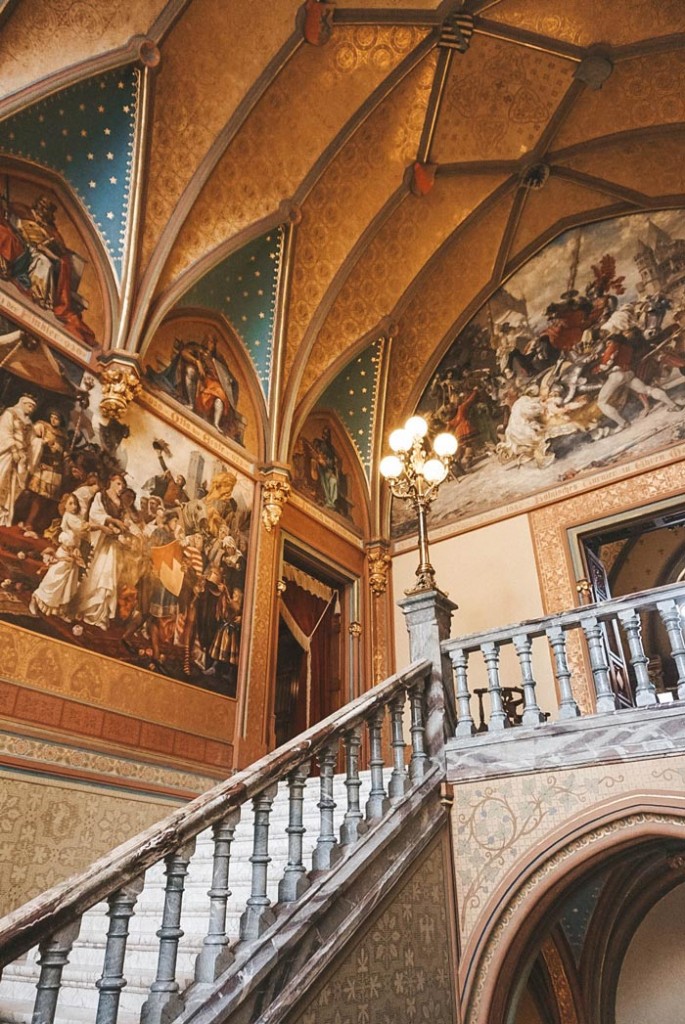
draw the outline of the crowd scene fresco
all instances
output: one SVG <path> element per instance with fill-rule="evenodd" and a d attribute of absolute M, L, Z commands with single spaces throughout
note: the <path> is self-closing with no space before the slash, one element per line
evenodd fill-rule
<path fill-rule="evenodd" d="M 126 425 L 99 415 L 100 386 L 95 378 L 0 316 L 0 615 L 3 619 L 129 663 L 233 697 L 236 692 L 253 484 L 139 407 L 130 406 Z"/>
<path fill-rule="evenodd" d="M 433 510 L 434 526 L 477 514 L 680 441 L 685 433 L 685 215 L 680 210 L 619 218 L 566 232 L 514 275 L 460 333 L 436 371 L 417 408 L 429 420 L 432 432 L 449 431 L 458 439 L 458 451 Z M 397 501 L 393 511 L 395 534 L 409 532 L 411 523 Z"/>
<path fill-rule="evenodd" d="M 180 336 L 174 337 L 169 353 L 154 352 L 150 354 L 146 368 L 146 379 L 153 388 L 179 402 L 222 434 L 231 438 L 240 444 L 244 444 L 247 420 L 239 408 L 240 396 L 239 382 L 229 365 L 229 354 L 216 332 L 207 327 L 196 327 L 192 337 L 188 335 L 189 325 L 183 325 Z"/>
<path fill-rule="evenodd" d="M 19 295 L 28 299 L 41 310 L 53 315 L 68 332 L 90 347 L 97 346 L 95 334 L 83 318 L 89 303 L 79 288 L 88 261 L 83 254 L 76 251 L 66 241 L 60 221 L 66 220 L 53 196 L 36 190 L 31 200 L 25 201 L 14 195 L 12 178 L 3 176 L 4 188 L 0 195 L 0 281 L 13 285 Z"/>

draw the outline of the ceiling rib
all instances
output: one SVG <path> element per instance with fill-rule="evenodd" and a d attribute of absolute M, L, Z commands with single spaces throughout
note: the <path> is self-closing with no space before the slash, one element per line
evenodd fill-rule
<path fill-rule="evenodd" d="M 430 154 L 440 112 L 445 89 L 451 67 L 454 51 L 450 49 L 440 49 L 430 97 L 428 102 L 423 129 L 417 153 L 417 160 L 422 163 L 429 162 Z"/>
<path fill-rule="evenodd" d="M 514 174 L 520 169 L 520 160 L 492 160 L 490 161 L 468 161 L 456 163 L 445 163 L 438 166 L 436 174 L 441 177 L 464 175 L 471 175 L 507 173 Z"/>
<path fill-rule="evenodd" d="M 468 12 L 475 16 L 497 5 L 503 1 L 501 0 L 466 0 L 465 8 Z"/>
<path fill-rule="evenodd" d="M 530 156 L 531 161 L 539 160 L 545 156 L 563 123 L 586 88 L 580 80 L 574 78 L 556 109 L 549 120 Z"/>
<path fill-rule="evenodd" d="M 685 129 L 685 122 L 671 122 L 671 123 L 655 125 L 627 130 L 582 141 L 549 153 L 549 160 L 554 162 L 608 146 L 635 139 L 643 140 L 654 135 L 681 134 Z"/>
<path fill-rule="evenodd" d="M 553 171 L 556 177 L 573 182 L 594 191 L 599 191 L 611 197 L 639 207 L 646 207 L 654 205 L 654 199 L 644 193 L 613 183 L 602 178 L 568 168 L 554 166 Z"/>
<path fill-rule="evenodd" d="M 615 63 L 668 52 L 685 48 L 685 33 L 675 33 L 667 36 L 657 37 L 617 47 L 610 51 L 610 59 Z"/>
<path fill-rule="evenodd" d="M 354 8 L 336 9 L 334 15 L 334 24 L 362 25 L 366 24 L 383 25 L 392 25 L 433 26 L 441 24 L 442 20 L 439 10 L 411 9 Z"/>
<path fill-rule="evenodd" d="M 501 282 L 504 271 L 511 249 L 516 231 L 518 227 L 530 191 L 520 184 L 518 190 L 514 198 L 495 261 L 491 280 L 495 282 Z"/>
<path fill-rule="evenodd" d="M 581 47 L 522 29 L 512 27 L 485 19 L 477 18 L 475 22 L 474 33 L 503 41 L 510 42 L 516 45 L 545 53 L 549 55 L 579 63 L 586 57 L 586 51 Z"/>
<path fill-rule="evenodd" d="M 169 0 L 149 30 L 150 37 L 155 41 L 158 46 L 162 43 L 172 29 L 185 12 L 192 0 Z"/>

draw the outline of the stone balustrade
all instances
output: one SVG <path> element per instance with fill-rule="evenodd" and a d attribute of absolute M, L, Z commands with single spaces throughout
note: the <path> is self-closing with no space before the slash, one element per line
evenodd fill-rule
<path fill-rule="evenodd" d="M 604 715 L 631 708 L 646 709 L 657 706 L 661 700 L 680 701 L 685 699 L 685 643 L 683 637 L 681 608 L 685 607 L 685 584 L 677 583 L 536 619 L 444 641 L 440 647 L 452 662 L 457 719 L 455 738 L 464 741 L 487 732 L 490 741 L 513 726 L 544 726 L 548 719 L 558 722 L 575 720 L 581 716 L 567 651 L 567 637 L 573 633 L 579 634 L 587 657 L 594 698 L 593 714 Z M 643 618 L 649 611 L 657 614 L 668 639 L 668 658 L 673 664 L 673 686 L 658 692 L 648 669 L 650 659 L 643 646 Z M 534 641 L 548 644 L 558 690 L 556 707 L 544 710 L 539 705 L 532 655 Z M 519 667 L 519 680 L 503 682 L 500 667 L 502 648 L 513 647 Z M 487 676 L 487 688 L 470 688 L 469 665 L 474 656 L 482 656 Z M 618 623 L 621 651 L 612 651 L 608 629 L 613 630 Z"/>
<path fill-rule="evenodd" d="M 141 1024 L 162 1024 L 198 1005 L 234 959 L 236 949 L 261 938 L 277 919 L 279 910 L 297 903 L 317 880 L 328 877 L 358 844 L 371 839 L 401 805 L 414 797 L 433 765 L 428 755 L 426 709 L 432 666 L 425 659 L 398 673 L 263 759 L 203 795 L 75 876 L 0 920 L 0 969 L 17 961 L 38 945 L 40 969 L 32 1020 L 44 1024 L 74 1017 L 59 1011 L 63 976 L 85 912 L 100 904 L 103 952 L 92 1017 L 80 1005 L 77 1018 L 103 1024 L 128 1021 L 132 1015 L 120 1011 L 120 999 L 127 984 L 127 946 L 132 917 L 145 898 L 146 876 L 163 896 L 156 934 L 157 968 L 140 1013 Z M 198 837 L 205 846 L 211 829 L 212 859 L 211 886 L 207 894 L 205 924 L 194 964 L 194 982 L 186 989 L 178 973 L 179 945 L 184 933 L 184 895 Z M 251 836 L 250 879 L 237 939 L 228 935 L 227 912 L 231 881 L 231 854 L 243 806 L 252 807 L 249 815 Z M 280 785 L 287 793 L 287 863 L 277 888 L 277 902 L 272 902 L 275 880 L 270 875 L 269 831 L 272 806 Z M 312 764 L 318 766 L 318 834 L 309 866 L 303 859 L 303 793 Z M 359 758 L 365 731 L 368 737 L 371 787 L 364 811 L 360 802 Z M 346 809 L 336 827 L 333 779 L 339 759 L 345 766 Z M 408 724 L 410 756 L 405 758 L 404 719 Z M 388 743 L 381 741 L 386 719 Z"/>

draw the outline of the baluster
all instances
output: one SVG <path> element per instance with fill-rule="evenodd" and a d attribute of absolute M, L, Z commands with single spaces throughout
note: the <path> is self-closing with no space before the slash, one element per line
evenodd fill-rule
<path fill-rule="evenodd" d="M 412 745 L 412 754 L 409 768 L 410 780 L 415 784 L 423 778 L 429 767 L 429 759 L 425 749 L 423 702 L 425 682 L 421 680 L 410 687 L 411 723 L 410 729 Z"/>
<path fill-rule="evenodd" d="M 361 781 L 359 777 L 359 750 L 361 745 L 360 728 L 356 727 L 344 737 L 346 756 L 346 773 L 345 784 L 347 795 L 347 809 L 340 829 L 340 841 L 343 846 L 353 844 L 369 829 L 364 820 L 360 805 L 360 793 Z"/>
<path fill-rule="evenodd" d="M 553 626 L 545 630 L 553 653 L 560 696 L 558 719 L 566 719 L 580 717 L 581 711 L 574 697 L 570 681 L 571 677 L 571 672 L 569 668 L 566 653 L 566 636 L 561 626 Z"/>
<path fill-rule="evenodd" d="M 490 700 L 490 719 L 488 725 L 488 731 L 500 731 L 511 726 L 511 724 L 504 711 L 501 694 L 501 687 L 499 673 L 499 648 L 495 642 L 482 643 L 480 648 L 485 661 L 488 678 L 488 689 Z"/>
<path fill-rule="evenodd" d="M 195 839 L 165 857 L 166 884 L 161 928 L 155 933 L 160 940 L 156 978 L 150 987 L 150 993 L 142 1008 L 141 1015 L 141 1024 L 160 1024 L 165 1011 L 170 1016 L 177 1014 L 183 1007 L 179 994 L 179 986 L 176 980 L 176 966 L 179 942 L 184 933 L 180 926 L 185 880 L 188 873 L 188 865 L 195 849 Z"/>
<path fill-rule="evenodd" d="M 611 687 L 609 677 L 609 667 L 607 663 L 604 643 L 603 630 L 596 616 L 591 616 L 580 622 L 586 637 L 593 676 L 596 696 L 596 712 L 601 713 L 607 713 L 616 710 L 619 705 Z"/>
<path fill-rule="evenodd" d="M 685 646 L 682 633 L 682 618 L 678 604 L 674 600 L 658 602 L 657 607 L 668 635 L 672 654 L 678 671 L 677 694 L 679 700 L 685 700 Z"/>
<path fill-rule="evenodd" d="M 213 842 L 214 846 L 211 887 L 208 891 L 209 905 L 208 931 L 203 940 L 203 947 L 196 960 L 195 967 L 195 985 L 192 991 L 194 1006 L 198 997 L 234 959 L 229 947 L 230 940 L 226 932 L 227 907 L 231 891 L 229 887 L 229 876 L 231 851 L 236 829 L 241 817 L 241 811 L 238 807 L 213 826 Z"/>
<path fill-rule="evenodd" d="M 520 634 L 513 637 L 514 646 L 518 657 L 521 673 L 524 698 L 524 708 L 522 718 L 522 725 L 533 725 L 545 722 L 545 717 L 536 701 L 536 683 L 532 669 L 532 642 L 527 634 Z"/>
<path fill-rule="evenodd" d="M 649 676 L 647 669 L 649 660 L 644 651 L 641 635 L 641 621 L 639 613 L 634 609 L 618 612 L 618 617 L 623 626 L 627 638 L 632 664 L 635 674 L 637 684 L 635 696 L 635 702 L 638 707 L 657 705 L 656 690 Z"/>
<path fill-rule="evenodd" d="M 137 899 L 143 888 L 145 876 L 140 876 L 110 895 L 108 899 L 109 908 L 107 912 L 110 920 L 105 951 L 102 977 L 95 983 L 100 993 L 96 1017 L 96 1024 L 116 1024 L 121 992 L 127 983 L 123 973 L 126 949 L 129 932 L 129 920 L 133 915 Z"/>
<path fill-rule="evenodd" d="M 380 707 L 373 712 L 368 722 L 370 745 L 370 758 L 369 763 L 371 779 L 371 787 L 365 809 L 367 821 L 375 821 L 383 817 L 390 805 L 384 786 L 383 773 L 384 761 L 382 751 L 382 728 L 385 712 L 384 707 Z"/>
<path fill-rule="evenodd" d="M 303 824 L 303 812 L 304 790 L 307 778 L 310 772 L 310 765 L 305 762 L 293 770 L 288 776 L 289 798 L 289 823 L 286 829 L 288 836 L 288 862 L 278 890 L 280 902 L 291 902 L 297 900 L 310 885 L 303 862 L 303 836 L 306 830 Z"/>
<path fill-rule="evenodd" d="M 450 651 L 455 679 L 455 692 L 457 707 L 457 724 L 455 732 L 455 737 L 475 735 L 476 730 L 475 724 L 470 709 L 470 700 L 471 696 L 468 686 L 467 670 L 468 662 L 468 653 L 461 649 Z"/>
<path fill-rule="evenodd" d="M 335 833 L 334 818 L 335 803 L 333 790 L 335 769 L 337 764 L 338 744 L 337 740 L 322 748 L 317 757 L 320 773 L 320 798 L 317 806 L 320 811 L 320 830 L 316 846 L 312 855 L 312 871 L 327 871 L 339 860 L 341 853 Z"/>
<path fill-rule="evenodd" d="M 41 969 L 39 979 L 36 986 L 37 991 L 32 1018 L 32 1024 L 53 1024 L 58 1000 L 63 969 L 67 963 L 73 944 L 79 933 L 81 918 L 59 929 L 41 943 L 39 947 L 39 962 Z"/>
<path fill-rule="evenodd" d="M 405 696 L 403 690 L 389 702 L 391 721 L 391 744 L 393 751 L 393 769 L 388 786 L 388 792 L 391 802 L 396 802 L 410 789 L 410 781 L 405 768 L 405 744 L 403 732 L 403 716 L 405 701 Z"/>
<path fill-rule="evenodd" d="M 255 939 L 276 920 L 267 893 L 267 869 L 271 859 L 268 853 L 268 841 L 270 812 L 279 786 L 275 783 L 265 789 L 253 799 L 254 818 L 253 833 L 253 852 L 250 858 L 252 869 L 251 894 L 247 901 L 245 910 L 241 918 L 240 929 L 240 939 L 245 940 Z"/>

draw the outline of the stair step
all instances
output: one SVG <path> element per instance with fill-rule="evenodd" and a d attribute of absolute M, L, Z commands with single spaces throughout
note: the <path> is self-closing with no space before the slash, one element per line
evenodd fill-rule
<path fill-rule="evenodd" d="M 127 984 L 121 994 L 118 1024 L 139 1024 L 140 1010 L 156 973 L 159 943 L 155 934 L 161 923 L 165 885 L 164 866 L 162 862 L 149 869 L 129 927 L 125 973 Z M 106 903 L 101 902 L 83 916 L 80 933 L 64 971 L 55 1024 L 78 1024 L 94 1021 L 98 998 L 95 981 L 101 976 L 108 924 Z M 185 933 L 179 944 L 177 979 L 182 990 L 193 980 L 195 958 L 200 950 L 207 926 L 208 910 L 207 891 L 211 885 L 213 846 L 211 829 L 198 836 L 186 879 L 181 926 Z M 229 883 L 231 890 L 227 912 L 227 933 L 233 942 L 238 939 L 241 917 L 251 890 L 252 867 L 251 863 L 253 812 L 249 802 L 243 808 L 232 845 Z M 5 967 L 0 984 L 0 1024 L 31 1024 L 36 983 L 40 973 L 37 948 L 18 962 Z M 288 788 L 281 783 L 270 814 L 269 851 L 271 858 L 267 890 L 273 905 L 277 903 L 279 883 L 288 861 Z M 317 805 L 319 798 L 319 778 L 308 779 L 304 790 L 303 823 L 307 831 L 303 834 L 303 863 L 311 870 L 311 856 L 317 841 L 320 817 Z M 334 784 L 335 824 L 337 833 L 348 803 L 343 776 L 336 776 Z M 360 804 L 363 810 L 370 788 L 370 774 L 361 772 Z"/>

